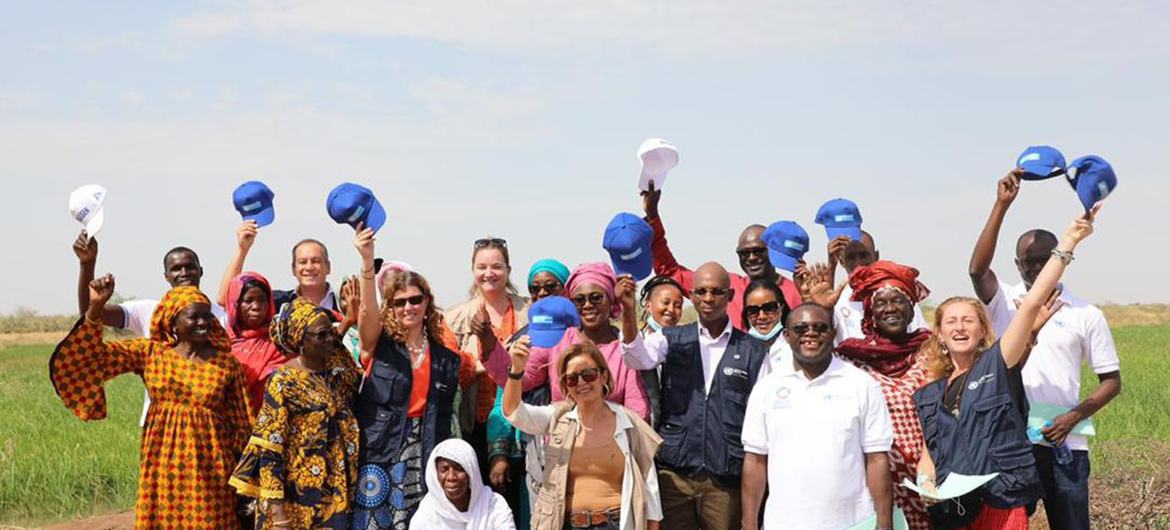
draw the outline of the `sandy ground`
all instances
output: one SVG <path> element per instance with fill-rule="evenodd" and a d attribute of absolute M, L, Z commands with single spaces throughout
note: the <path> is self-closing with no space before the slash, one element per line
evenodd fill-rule
<path fill-rule="evenodd" d="M 41 527 L 42 530 L 134 530 L 134 517 L 133 510 L 121 512 L 92 517 L 75 521 L 55 524 L 51 526 Z M 8 526 L 0 526 L 0 530 L 24 530 L 24 527 Z"/>

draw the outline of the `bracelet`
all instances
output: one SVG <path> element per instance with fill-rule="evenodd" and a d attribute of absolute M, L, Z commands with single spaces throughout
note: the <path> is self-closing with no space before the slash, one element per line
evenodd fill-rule
<path fill-rule="evenodd" d="M 510 371 L 507 374 L 508 378 L 519 381 L 523 379 L 526 372 L 522 371 L 514 373 Z"/>
<path fill-rule="evenodd" d="M 361 275 L 361 278 L 367 280 L 374 280 L 376 276 L 376 275 L 372 273 L 368 275 L 363 271 Z"/>
<path fill-rule="evenodd" d="M 1071 251 L 1062 251 L 1058 249 L 1054 249 L 1051 254 L 1056 257 L 1060 259 L 1065 266 L 1069 265 L 1075 258 Z"/>
<path fill-rule="evenodd" d="M 104 324 L 103 320 L 99 319 L 90 319 L 88 315 L 88 313 L 86 313 L 84 317 L 85 322 L 89 324 L 100 325 L 98 326 L 104 325 Z"/>

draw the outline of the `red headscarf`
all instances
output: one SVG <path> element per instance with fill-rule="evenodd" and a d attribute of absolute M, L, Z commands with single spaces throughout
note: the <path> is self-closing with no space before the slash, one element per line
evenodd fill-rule
<path fill-rule="evenodd" d="M 930 331 L 923 329 L 916 330 L 895 340 L 882 336 L 875 331 L 872 312 L 872 300 L 878 292 L 888 288 L 895 289 L 907 298 L 912 305 L 922 301 L 930 294 L 929 289 L 917 280 L 919 273 L 917 269 L 888 261 L 878 261 L 869 265 L 856 267 L 849 277 L 849 284 L 853 291 L 851 300 L 863 302 L 862 332 L 866 336 L 862 339 L 852 338 L 841 342 L 837 347 L 837 353 L 849 359 L 861 362 L 886 375 L 896 377 L 907 371 L 914 363 L 914 357 L 920 347 L 930 337 Z"/>
<path fill-rule="evenodd" d="M 227 331 L 231 341 L 231 351 L 241 364 L 245 373 L 249 394 L 252 415 L 255 416 L 263 402 L 267 380 L 271 373 L 286 362 L 290 358 L 277 348 L 269 336 L 269 327 L 275 312 L 275 306 L 270 284 L 262 275 L 252 272 L 243 272 L 232 279 L 228 291 L 225 310 L 227 315 Z M 259 327 L 248 329 L 240 329 L 238 306 L 246 284 L 254 281 L 260 283 L 267 289 L 267 312 L 264 324 Z"/>

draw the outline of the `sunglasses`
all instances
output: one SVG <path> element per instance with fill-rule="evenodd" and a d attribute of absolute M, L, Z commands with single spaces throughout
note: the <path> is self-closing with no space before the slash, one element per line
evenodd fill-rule
<path fill-rule="evenodd" d="M 788 327 L 796 336 L 803 336 L 811 330 L 817 334 L 826 334 L 832 329 L 830 324 L 822 322 L 811 324 L 801 322 Z"/>
<path fill-rule="evenodd" d="M 771 314 L 779 311 L 779 303 L 774 301 L 758 305 L 749 305 L 744 307 L 745 313 L 750 317 L 762 312 Z"/>
<path fill-rule="evenodd" d="M 317 341 L 327 341 L 336 336 L 331 326 L 316 332 L 308 330 L 304 332 L 304 338 L 311 338 Z"/>
<path fill-rule="evenodd" d="M 724 296 L 728 293 L 728 289 L 724 288 L 699 288 L 691 290 L 695 296 L 700 298 L 705 297 L 708 295 L 711 295 L 715 297 L 720 297 Z"/>
<path fill-rule="evenodd" d="M 575 373 L 565 374 L 562 379 L 563 386 L 568 387 L 574 387 L 578 385 L 579 379 L 588 384 L 596 381 L 601 374 L 601 370 L 597 368 L 587 368 Z"/>
<path fill-rule="evenodd" d="M 528 287 L 529 292 L 534 296 L 546 292 L 551 295 L 554 295 L 558 293 L 563 289 L 563 285 L 558 282 L 551 281 L 543 284 L 530 284 Z"/>
<path fill-rule="evenodd" d="M 507 241 L 501 238 L 482 238 L 476 240 L 474 243 L 474 248 L 479 249 L 489 247 L 494 247 L 507 248 Z"/>
<path fill-rule="evenodd" d="M 397 308 L 405 307 L 408 304 L 415 306 L 422 305 L 425 300 L 425 296 L 420 294 L 413 296 L 401 298 L 394 298 L 390 300 L 391 306 Z"/>
<path fill-rule="evenodd" d="M 737 255 L 741 258 L 746 258 L 746 257 L 759 255 L 760 256 L 767 254 L 767 247 L 761 248 L 745 248 L 736 250 Z"/>
<path fill-rule="evenodd" d="M 572 299 L 575 304 L 579 307 L 584 307 L 587 302 L 595 306 L 599 306 L 606 298 L 605 294 L 600 292 L 595 292 L 587 295 L 582 294 L 574 296 Z"/>

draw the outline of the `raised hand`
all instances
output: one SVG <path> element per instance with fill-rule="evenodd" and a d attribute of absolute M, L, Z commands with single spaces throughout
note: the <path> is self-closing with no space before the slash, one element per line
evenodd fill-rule
<path fill-rule="evenodd" d="M 1060 299 L 1061 290 L 1059 287 L 1053 290 L 1046 302 L 1041 306 L 1033 322 L 1031 331 L 1034 338 L 1058 310 L 1065 305 L 1064 301 Z M 1015 304 L 1018 310 L 1020 305 L 1020 301 L 1015 299 Z"/>
<path fill-rule="evenodd" d="M 836 304 L 847 282 L 843 282 L 834 288 L 830 265 L 822 263 L 816 263 L 805 267 L 795 276 L 799 287 L 805 301 L 814 303 L 831 310 Z"/>
<path fill-rule="evenodd" d="M 485 338 L 485 334 L 493 334 L 490 317 L 486 305 L 486 301 L 480 300 L 476 313 L 472 317 L 469 323 L 471 332 L 482 340 Z"/>
<path fill-rule="evenodd" d="M 1069 244 L 1074 247 L 1093 233 L 1095 218 L 1101 207 L 1099 202 L 1089 211 L 1074 220 L 1064 235 L 1064 242 Z M 1071 251 L 1073 249 L 1069 248 L 1067 250 Z"/>
<path fill-rule="evenodd" d="M 357 320 L 361 302 L 360 297 L 360 287 L 359 283 L 355 277 L 351 277 L 352 279 L 343 285 L 340 294 L 346 305 L 345 318 L 351 322 L 356 322 Z"/>
<path fill-rule="evenodd" d="M 98 251 L 98 243 L 96 239 L 90 238 L 84 228 L 71 247 L 81 263 L 86 264 L 95 264 Z"/>
<path fill-rule="evenodd" d="M 1006 206 L 1011 204 L 1016 198 L 1020 189 L 1021 177 L 1025 171 L 1021 168 L 1014 168 L 1004 177 L 999 180 L 997 184 L 997 202 Z"/>
<path fill-rule="evenodd" d="M 114 293 L 115 285 L 114 277 L 110 274 L 106 274 L 91 281 L 89 286 L 90 292 L 90 307 L 102 308 L 110 299 Z"/>
<path fill-rule="evenodd" d="M 372 269 L 375 249 L 375 239 L 373 230 L 365 227 L 364 224 L 359 224 L 356 230 L 354 241 L 354 245 L 362 259 L 363 269 Z"/>
<path fill-rule="evenodd" d="M 524 372 L 530 355 L 530 338 L 526 335 L 521 337 L 513 343 L 508 352 L 511 359 L 512 371 L 514 373 Z"/>
<path fill-rule="evenodd" d="M 244 252 L 248 252 L 254 243 L 259 229 L 258 224 L 252 220 L 242 221 L 242 223 L 237 230 L 237 240 L 238 248 Z"/>
<path fill-rule="evenodd" d="M 632 276 L 624 274 L 617 278 L 617 282 L 615 286 L 615 294 L 622 306 L 623 312 L 629 312 L 629 314 L 634 314 L 636 303 L 635 293 L 638 288 Z"/>
<path fill-rule="evenodd" d="M 828 243 L 827 253 L 830 266 L 833 266 L 840 263 L 841 256 L 853 239 L 848 236 L 842 235 L 835 238 Z"/>
<path fill-rule="evenodd" d="M 655 219 L 659 217 L 658 205 L 661 195 L 661 190 L 656 190 L 653 180 L 648 183 L 649 191 L 643 191 L 640 193 L 643 201 L 643 208 L 646 219 Z"/>

